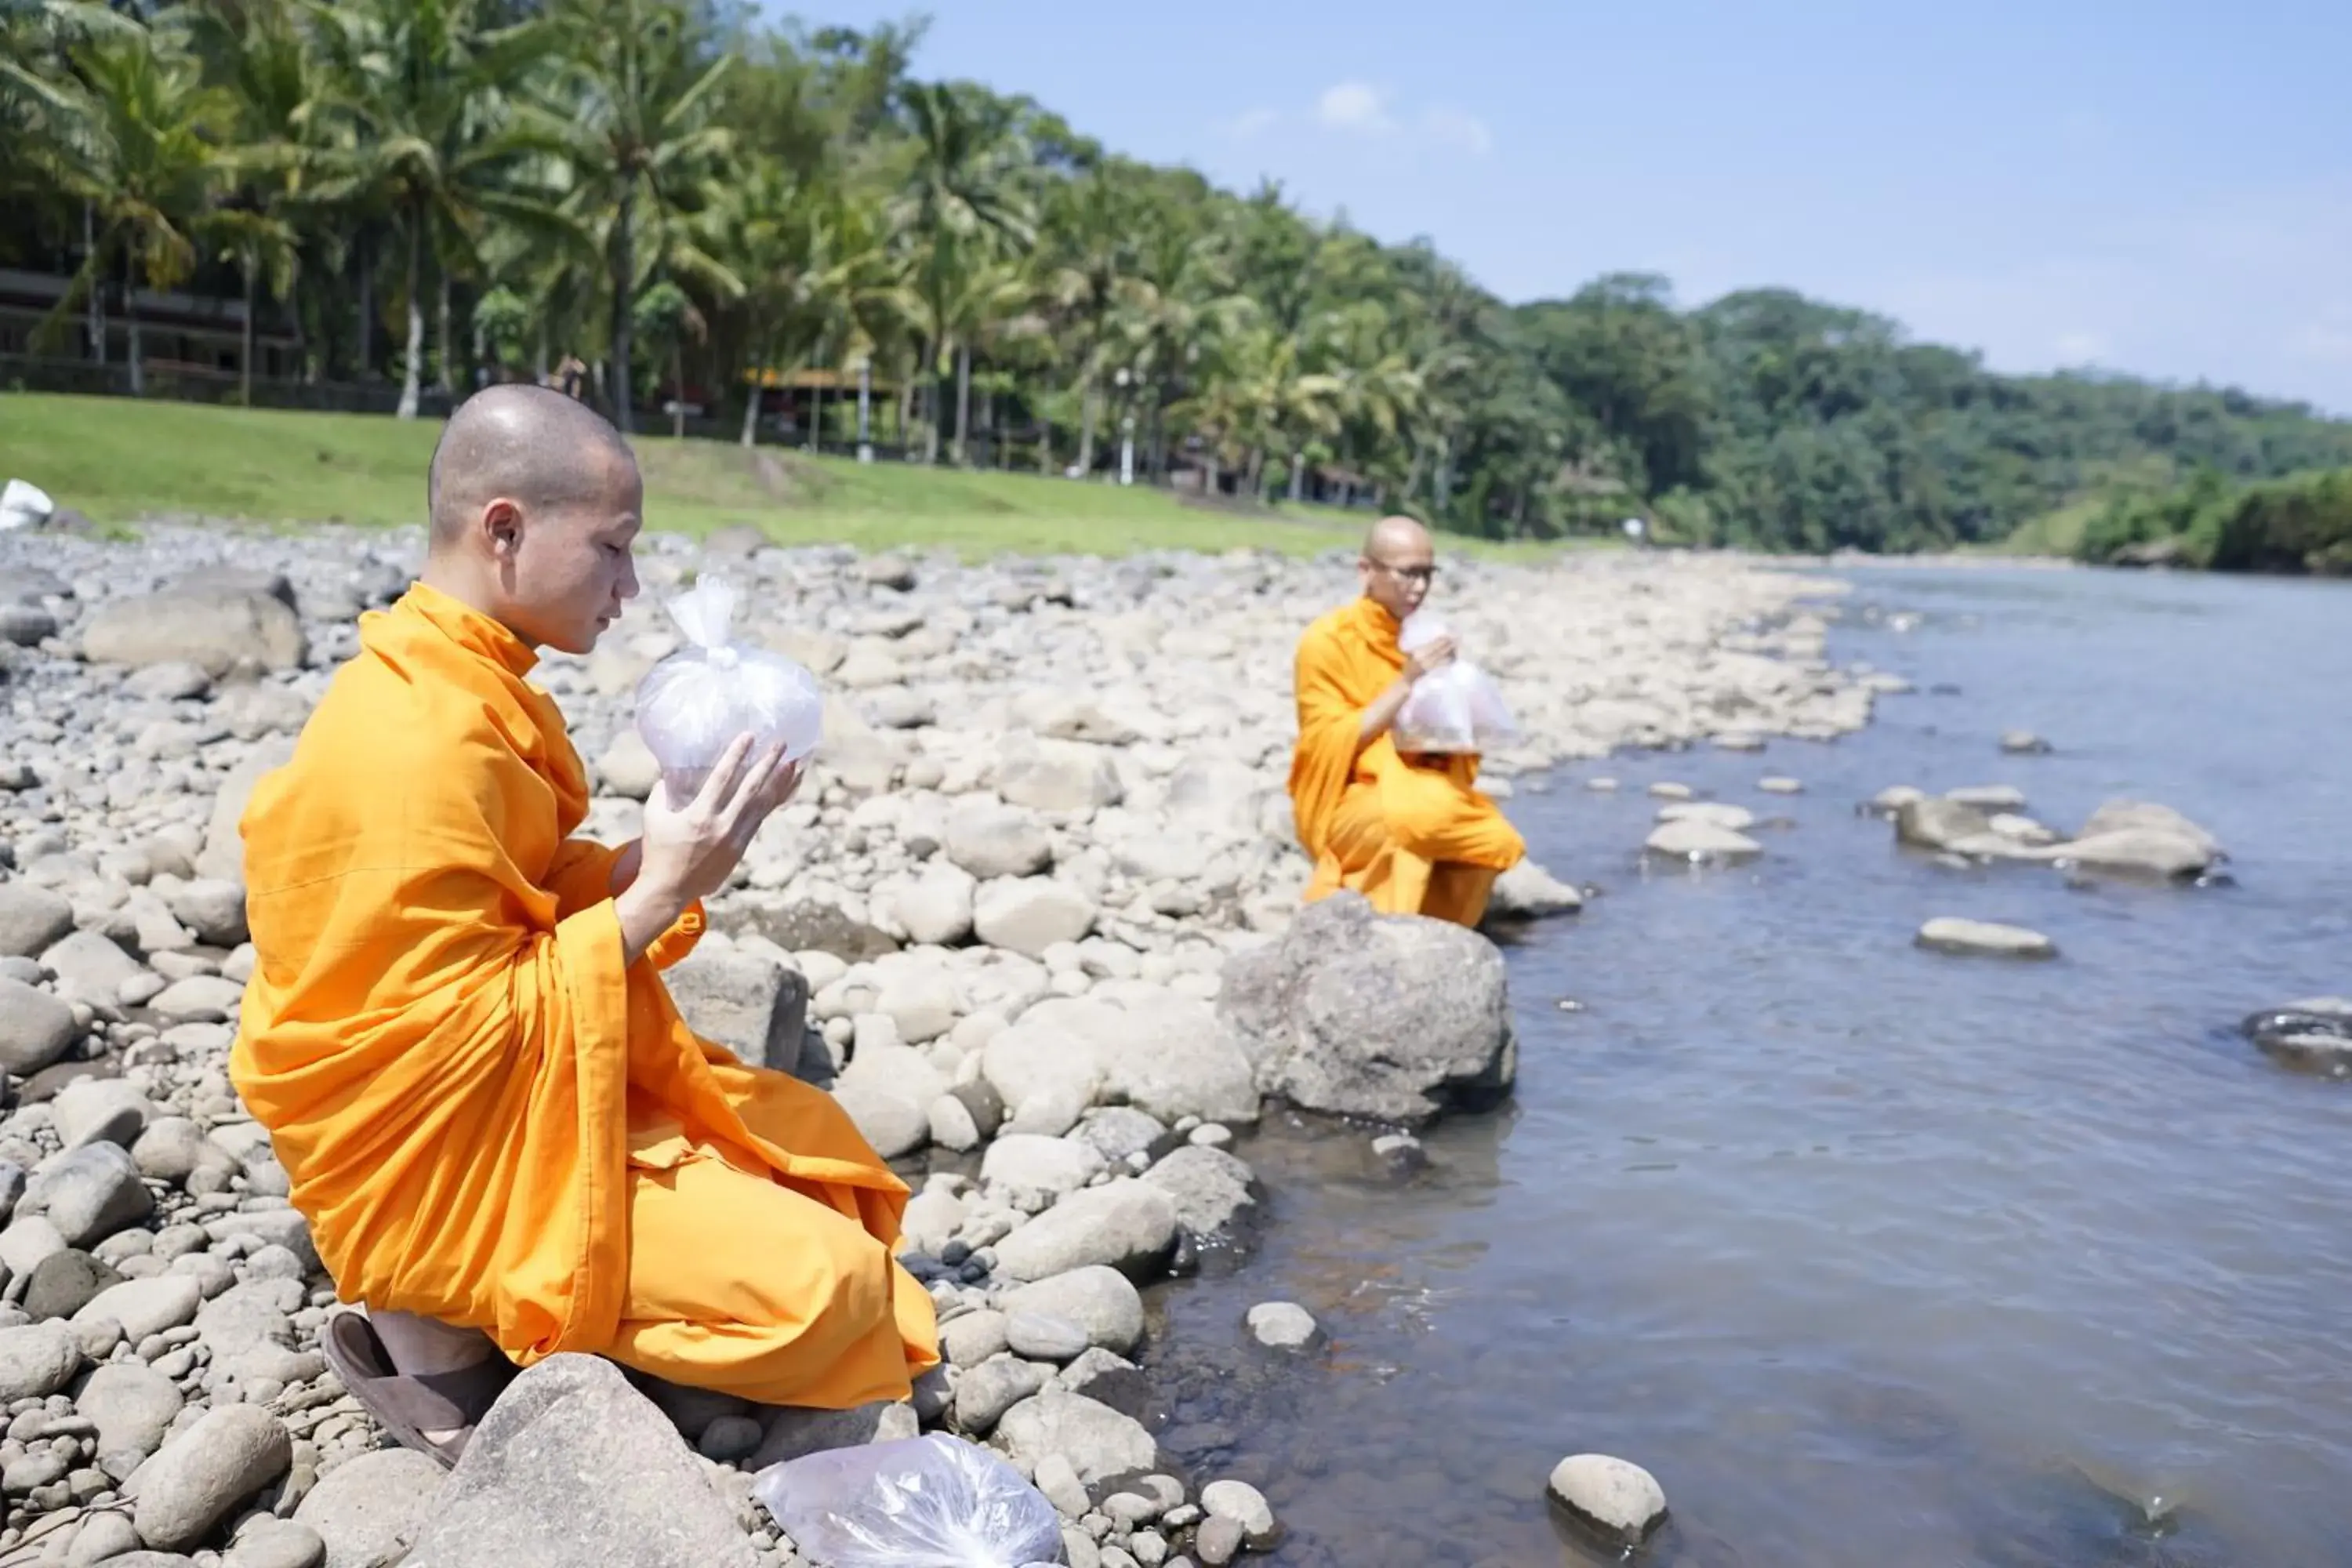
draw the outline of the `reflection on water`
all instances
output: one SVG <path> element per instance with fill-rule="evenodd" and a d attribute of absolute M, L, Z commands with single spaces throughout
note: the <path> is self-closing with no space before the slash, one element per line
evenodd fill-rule
<path fill-rule="evenodd" d="M 1500 1116 L 1435 1129 L 1425 1172 L 1390 1177 L 1355 1135 L 1277 1120 L 1244 1149 L 1271 1189 L 1273 1220 L 1255 1258 L 1165 1292 L 1166 1447 L 1192 1464 L 1261 1485 L 1291 1531 L 1277 1561 L 1305 1564 L 1554 1564 L 1600 1560 L 1560 1535 L 1541 1504 L 1543 1477 L 1562 1454 L 1600 1448 L 1653 1468 L 1675 1510 L 1649 1558 L 1675 1565 L 2352 1563 L 2352 1364 L 2341 1346 L 2352 1281 L 2352 1087 L 2284 1073 L 2226 1031 L 2253 1007 L 2352 985 L 2352 591 L 2328 585 L 2056 573 L 1865 574 L 1835 650 L 1917 680 L 1869 732 L 1833 745 L 1612 758 L 1623 793 L 1591 795 L 1573 772 L 1513 806 L 1542 859 L 1607 895 L 1510 951 L 1523 1052 L 1517 1103 Z M 2040 868 L 1955 872 L 1904 852 L 1854 803 L 1892 784 L 2017 784 L 2043 819 L 2068 827 L 2117 793 L 2166 801 L 2212 826 L 2231 848 L 2236 886 L 2199 890 L 2069 884 Z M 1654 808 L 1641 786 L 1668 777 L 1789 821 L 1754 867 L 1701 876 L 1643 869 L 1634 855 Z M 1918 924 L 1940 913 L 2025 923 L 2057 939 L 2060 961 L 2027 965 L 1941 958 L 1909 946 Z M 1310 1364 L 1286 1364 L 1245 1344 L 1241 1314 L 1274 1297 L 1307 1304 L 1333 1337 Z M 2055 756 L 2003 758 L 1994 740 L 2011 727 L 2051 736 Z M 1809 792 L 1784 801 L 1754 789 L 1771 772 L 1803 777 Z M 1872 612 L 1917 612 L 1900 634 Z"/>

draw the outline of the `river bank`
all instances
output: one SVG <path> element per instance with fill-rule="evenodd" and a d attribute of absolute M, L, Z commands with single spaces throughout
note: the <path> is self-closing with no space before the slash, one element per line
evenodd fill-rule
<path fill-rule="evenodd" d="M 1464 1005 L 1455 1059 L 1286 1061 L 1331 1043 L 1291 1037 L 1265 965 L 1281 962 L 1305 876 L 1286 819 L 1290 647 L 1306 622 L 1354 590 L 1346 556 L 1300 563 L 1257 552 L 997 562 L 772 547 L 740 531 L 646 541 L 646 599 L 593 657 L 541 665 L 598 785 L 587 833 L 625 837 L 654 772 L 628 721 L 635 681 L 677 642 L 656 605 L 690 573 L 722 569 L 748 588 L 751 632 L 811 666 L 832 692 L 823 769 L 756 847 L 672 987 L 697 1028 L 749 1057 L 826 1084 L 917 1186 L 908 1240 L 940 1307 L 950 1364 L 905 1405 L 815 1420 L 656 1389 L 679 1437 L 614 1462 L 710 1480 L 661 1520 L 630 1514 L 593 1476 L 547 1477 L 542 1490 L 482 1459 L 447 1481 L 385 1442 L 325 1370 L 314 1344 L 333 1299 L 267 1142 L 229 1092 L 223 1062 L 246 973 L 234 820 L 253 778 L 282 757 L 331 668 L 355 647 L 354 616 L 400 592 L 419 542 L 414 534 L 159 528 L 124 544 L 34 533 L 0 536 L 8 737 L 0 792 L 0 1043 L 16 1092 L 0 1153 L 28 1176 L 1 1237 L 0 1393 L 11 1404 L 0 1562 L 59 1562 L 115 1537 L 179 1554 L 229 1549 L 228 1563 L 358 1562 L 483 1501 L 562 1533 L 583 1486 L 602 1501 L 601 1536 L 700 1528 L 698 1562 L 789 1563 L 793 1551 L 747 1498 L 750 1472 L 806 1449 L 942 1424 L 999 1447 L 1064 1510 L 1073 1563 L 1211 1562 L 1264 1529 L 1258 1493 L 1164 1461 L 1144 1373 L 1153 1331 L 1137 1286 L 1222 1256 L 1256 1225 L 1266 1194 L 1228 1146 L 1260 1116 L 1265 1089 L 1410 1123 L 1464 1078 L 1507 1079 L 1514 1054 L 1499 981 Z M 1447 562 L 1444 612 L 1517 708 L 1527 742 L 1487 762 L 1492 793 L 1547 792 L 1546 769 L 1626 746 L 1754 747 L 1853 733 L 1899 679 L 1827 658 L 1834 582 L 1723 559 L 1610 554 L 1540 566 Z M 548 1402 L 549 1418 L 627 1427 L 627 1391 L 586 1384 Z M 1505 902 L 1523 916 L 1573 908 L 1575 890 L 1531 871 L 1512 879 Z M 1439 981 L 1491 961 L 1438 946 L 1404 957 Z M 1410 1161 L 1412 1146 L 1365 1130 L 1361 1158 Z M 465 1540 L 435 1539 L 436 1564 L 470 1563 Z M 1262 1313 L 1259 1340 L 1318 1332 Z"/>

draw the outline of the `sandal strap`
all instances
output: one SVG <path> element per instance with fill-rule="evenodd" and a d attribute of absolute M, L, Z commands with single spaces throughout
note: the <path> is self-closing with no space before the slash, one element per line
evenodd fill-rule
<path fill-rule="evenodd" d="M 447 1373 L 396 1374 L 374 1381 L 362 1403 L 373 1402 L 389 1414 L 423 1432 L 470 1428 L 480 1422 L 512 1379 L 513 1367 L 496 1356 L 476 1365 Z"/>

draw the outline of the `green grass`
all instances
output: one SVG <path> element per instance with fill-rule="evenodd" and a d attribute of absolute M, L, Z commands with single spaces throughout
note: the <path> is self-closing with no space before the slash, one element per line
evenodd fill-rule
<path fill-rule="evenodd" d="M 1159 548 L 1217 551 L 1248 545 L 1302 554 L 1356 542 L 1367 518 L 1324 508 L 1278 508 L 1267 514 L 1240 515 L 1184 504 L 1164 491 L 1005 473 L 820 458 L 771 447 L 748 453 L 731 443 L 641 435 L 635 442 L 646 479 L 648 525 L 698 534 L 747 523 L 784 542 L 837 542 L 866 548 L 938 545 L 968 554 L 1076 552 L 1112 554 Z M 0 394 L 0 477 L 21 476 L 110 529 L 176 515 L 218 518 L 278 527 L 323 522 L 395 527 L 423 521 L 425 470 L 439 424 L 380 416 L 232 409 L 162 402 L 27 394 Z"/>

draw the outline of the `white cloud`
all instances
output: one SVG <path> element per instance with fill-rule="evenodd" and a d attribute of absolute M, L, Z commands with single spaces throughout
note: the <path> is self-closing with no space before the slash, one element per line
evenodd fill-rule
<path fill-rule="evenodd" d="M 1491 149 L 1493 138 L 1486 126 L 1475 117 L 1465 111 L 1441 106 L 1433 106 L 1423 111 L 1420 122 L 1423 133 L 1432 141 L 1461 149 L 1475 155 L 1484 155 Z"/>
<path fill-rule="evenodd" d="M 1253 140 L 1276 124 L 1281 117 L 1276 110 L 1262 107 L 1246 110 L 1217 127 L 1223 134 L 1236 142 L 1245 142 Z"/>
<path fill-rule="evenodd" d="M 1369 84 L 1354 81 L 1339 83 L 1326 89 L 1318 99 L 1316 119 L 1326 127 L 1352 132 L 1374 134 L 1382 133 L 1392 128 L 1382 93 Z"/>

